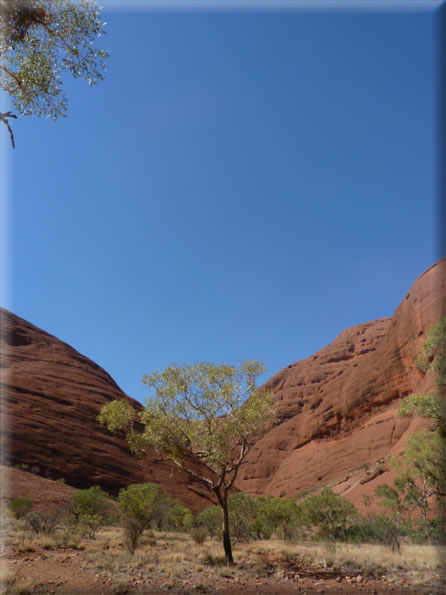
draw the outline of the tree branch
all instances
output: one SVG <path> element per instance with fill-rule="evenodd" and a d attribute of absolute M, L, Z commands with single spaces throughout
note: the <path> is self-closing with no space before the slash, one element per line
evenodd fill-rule
<path fill-rule="evenodd" d="M 13 132 L 8 120 L 8 118 L 12 118 L 17 119 L 17 116 L 13 114 L 10 111 L 5 113 L 0 113 L 0 121 L 4 122 L 7 127 L 10 134 L 11 142 L 13 148 L 15 148 L 15 144 Z"/>
<path fill-rule="evenodd" d="M 247 442 L 243 442 L 241 448 L 240 455 L 237 461 L 232 467 L 230 471 L 234 473 L 230 481 L 227 486 L 227 489 L 231 489 L 234 483 L 237 476 L 238 470 L 248 450 Z"/>
<path fill-rule="evenodd" d="M 5 67 L 1 65 L 0 66 L 0 70 L 2 70 L 17 83 L 18 88 L 26 95 L 28 95 L 28 93 L 23 86 L 23 85 L 19 78 L 14 73 L 10 71 Z"/>
<path fill-rule="evenodd" d="M 170 457 L 166 457 L 179 467 L 182 470 L 193 477 L 202 482 L 211 490 L 213 490 L 215 486 L 214 485 L 213 481 L 198 474 L 190 469 L 185 468 L 180 462 Z"/>

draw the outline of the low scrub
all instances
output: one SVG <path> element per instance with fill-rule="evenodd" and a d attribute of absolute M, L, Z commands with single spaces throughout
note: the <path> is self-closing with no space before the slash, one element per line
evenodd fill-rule
<path fill-rule="evenodd" d="M 36 535 L 43 534 L 49 535 L 55 532 L 59 519 L 59 515 L 50 514 L 46 513 L 35 512 L 31 512 L 27 514 L 25 519 L 26 523 L 26 527 L 33 531 Z"/>
<path fill-rule="evenodd" d="M 16 498 L 9 501 L 8 506 L 9 509 L 12 513 L 16 519 L 24 518 L 31 509 L 33 504 L 31 500 L 24 498 Z"/>
<path fill-rule="evenodd" d="M 203 526 L 199 527 L 192 527 L 190 530 L 190 534 L 195 543 L 199 544 L 203 544 L 209 535 L 207 528 Z"/>

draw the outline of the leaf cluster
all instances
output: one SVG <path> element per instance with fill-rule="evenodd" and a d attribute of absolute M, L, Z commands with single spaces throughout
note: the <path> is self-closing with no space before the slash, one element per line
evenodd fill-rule
<path fill-rule="evenodd" d="M 436 378 L 436 385 L 439 387 L 446 387 L 446 317 L 442 317 L 434 327 L 427 332 L 427 336 L 423 344 L 422 350 L 415 361 L 418 368 L 425 372 L 429 371 L 435 374 Z"/>
<path fill-rule="evenodd" d="M 97 48 L 95 44 L 98 38 L 105 33 L 97 5 L 91 0 L 30 0 L 26 2 L 15 0 L 0 0 L 0 88 L 8 93 L 16 110 L 22 115 L 46 116 L 54 119 L 67 114 L 67 99 L 62 90 L 62 78 L 64 73 L 87 80 L 89 84 L 94 84 L 103 79 L 108 55 L 105 50 Z"/>
<path fill-rule="evenodd" d="M 172 364 L 163 371 L 158 371 L 143 377 L 143 383 L 153 391 L 139 417 L 145 428 L 141 434 L 134 430 L 135 413 L 130 404 L 124 401 L 113 401 L 103 407 L 97 420 L 113 432 L 121 428 L 127 432 L 126 438 L 133 452 L 140 455 L 147 446 L 165 455 L 182 468 L 191 453 L 203 460 L 220 474 L 230 474 L 237 469 L 247 451 L 250 441 L 269 421 L 273 414 L 270 393 L 256 389 L 255 380 L 266 369 L 259 361 L 244 361 L 239 368 L 226 364 L 216 365 L 204 362 L 191 365 Z"/>
<path fill-rule="evenodd" d="M 152 396 L 146 402 L 146 408 L 140 419 L 145 425 L 144 438 L 150 446 L 159 451 L 163 450 L 181 464 L 190 449 L 208 464 L 219 470 L 223 470 L 235 462 L 240 453 L 240 446 L 247 445 L 262 425 L 266 423 L 271 413 L 271 403 L 269 394 L 255 390 L 255 378 L 265 370 L 259 362 L 243 362 L 240 368 L 226 364 L 216 365 L 204 362 L 190 366 L 173 364 L 163 371 L 144 376 L 143 383 L 153 390 Z"/>

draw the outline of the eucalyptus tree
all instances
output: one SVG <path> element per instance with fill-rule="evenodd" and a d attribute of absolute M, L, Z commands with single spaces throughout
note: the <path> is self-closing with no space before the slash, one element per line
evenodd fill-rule
<path fill-rule="evenodd" d="M 0 89 L 7 93 L 13 107 L 19 115 L 29 115 L 44 116 L 54 119 L 67 114 L 67 99 L 62 89 L 62 76 L 66 72 L 76 78 L 86 79 L 90 85 L 103 79 L 108 55 L 107 51 L 96 47 L 97 40 L 104 32 L 105 23 L 100 19 L 100 10 L 93 0 L 0 0 Z M 8 127 L 13 147 L 14 138 L 9 119 L 18 117 L 11 111 L 0 113 L 0 119 Z"/>
<path fill-rule="evenodd" d="M 152 448 L 201 483 L 214 494 L 222 510 L 222 539 L 227 563 L 234 564 L 231 543 L 228 498 L 236 480 L 239 469 L 255 436 L 272 421 L 274 415 L 270 392 L 256 388 L 256 378 L 266 370 L 263 364 L 257 361 L 243 361 L 239 367 L 226 364 L 199 363 L 192 365 L 171 364 L 163 371 L 157 371 L 143 377 L 143 382 L 152 392 L 146 403 L 145 408 L 138 416 L 144 429 L 137 431 L 137 416 L 131 405 L 125 401 L 112 401 L 101 409 L 98 420 L 112 431 L 126 430 L 126 438 L 133 453 L 142 454 L 147 446 Z M 194 458 L 207 464 L 202 466 L 194 464 Z"/>

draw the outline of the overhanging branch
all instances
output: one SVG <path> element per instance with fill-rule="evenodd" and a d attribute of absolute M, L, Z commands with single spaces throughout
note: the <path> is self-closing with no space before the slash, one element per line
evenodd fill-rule
<path fill-rule="evenodd" d="M 0 121 L 4 122 L 7 127 L 10 134 L 11 142 L 13 148 L 15 148 L 15 144 L 13 132 L 8 119 L 11 118 L 17 119 L 17 116 L 13 114 L 10 111 L 5 113 L 0 113 Z"/>

